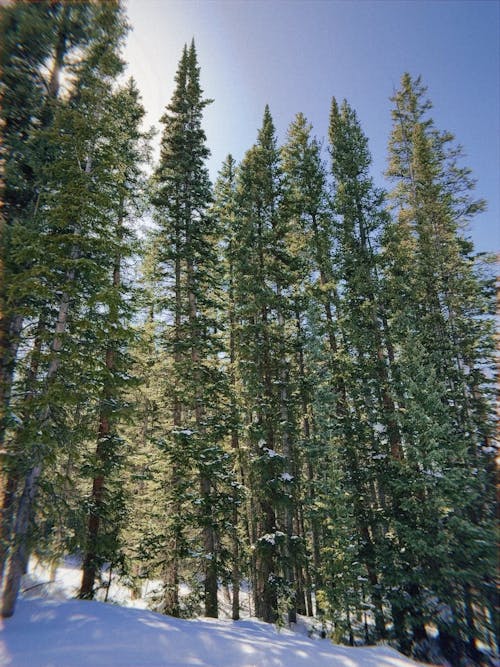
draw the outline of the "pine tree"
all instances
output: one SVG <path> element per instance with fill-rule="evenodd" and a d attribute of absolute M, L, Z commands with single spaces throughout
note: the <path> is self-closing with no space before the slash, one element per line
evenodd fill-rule
<path fill-rule="evenodd" d="M 236 313 L 237 305 L 235 291 L 235 250 L 237 245 L 236 232 L 238 214 L 236 180 L 236 163 L 232 156 L 228 155 L 220 171 L 214 190 L 213 214 L 217 219 L 222 238 L 221 258 L 224 268 L 223 288 L 225 299 L 225 318 L 226 341 L 224 346 L 227 356 L 227 372 L 229 380 L 229 417 L 230 445 L 234 463 L 232 494 L 231 539 L 231 555 L 232 563 L 231 576 L 232 598 L 232 618 L 237 621 L 240 616 L 240 589 L 243 561 L 241 532 L 242 516 L 242 490 L 245 479 L 240 441 L 242 425 L 241 384 L 237 367 L 237 343 L 238 331 Z M 248 525 L 248 516 L 245 521 Z"/>
<path fill-rule="evenodd" d="M 296 434 L 296 423 L 292 398 L 291 351 L 288 336 L 292 312 L 289 294 L 293 279 L 293 261 L 290 254 L 288 220 L 283 214 L 283 179 L 274 126 L 267 106 L 256 145 L 246 153 L 238 175 L 238 212 L 234 251 L 236 318 L 238 324 L 237 353 L 238 374 L 242 383 L 242 399 L 246 415 L 246 431 L 251 469 L 249 483 L 252 499 L 252 524 L 250 532 L 254 550 L 253 569 L 255 610 L 258 616 L 268 622 L 278 619 L 278 603 L 294 608 L 293 520 L 294 510 L 293 451 Z"/>
<path fill-rule="evenodd" d="M 127 86 L 116 92 L 110 100 L 109 117 L 110 127 L 108 136 L 113 168 L 113 183 L 115 190 L 113 206 L 116 223 L 112 238 L 115 254 L 112 272 L 107 285 L 103 290 L 103 302 L 109 309 L 103 331 L 105 343 L 101 398 L 99 404 L 97 444 L 94 466 L 90 466 L 93 478 L 81 590 L 80 598 L 93 598 L 95 577 L 101 563 L 105 560 L 114 561 L 117 557 L 121 514 L 123 514 L 123 501 L 117 487 L 117 474 L 121 467 L 123 444 L 118 430 L 120 416 L 124 409 L 124 391 L 128 382 L 129 353 L 127 349 L 131 331 L 130 319 L 132 313 L 127 295 L 127 286 L 123 276 L 124 263 L 129 259 L 132 251 L 133 234 L 128 220 L 133 213 L 140 193 L 139 184 L 141 163 L 147 155 L 144 143 L 148 136 L 141 134 L 138 126 L 144 114 L 135 83 L 131 80 Z"/>
<path fill-rule="evenodd" d="M 357 440 L 359 444 L 357 455 L 359 472 L 365 479 L 364 502 L 369 504 L 369 538 L 365 535 L 362 539 L 361 556 L 366 565 L 367 573 L 376 610 L 375 616 L 378 636 L 385 637 L 385 626 L 382 607 L 380 559 L 381 537 L 387 531 L 386 512 L 399 512 L 399 501 L 393 497 L 386 481 L 388 463 L 391 476 L 398 476 L 400 463 L 403 458 L 403 440 L 398 417 L 397 386 L 397 369 L 385 311 L 380 273 L 379 238 L 390 220 L 384 206 L 384 193 L 376 189 L 368 173 L 370 158 L 366 138 L 363 134 L 355 113 L 345 101 L 340 110 L 334 99 L 332 105 L 329 131 L 335 192 L 332 204 L 339 220 L 335 226 L 334 237 L 336 242 L 335 261 L 337 274 L 341 285 L 342 331 L 351 355 L 351 369 L 349 375 L 349 391 L 358 407 Z M 382 547 L 386 561 L 391 558 L 390 552 Z"/>
<path fill-rule="evenodd" d="M 117 47 L 124 33 L 124 23 L 118 4 L 108 3 L 102 6 L 92 6 L 84 26 L 87 44 L 81 58 L 73 65 L 74 86 L 68 99 L 56 108 L 50 125 L 42 128 L 37 138 L 37 156 L 43 188 L 36 212 L 36 244 L 29 228 L 21 223 L 12 230 L 12 252 L 23 271 L 11 278 L 10 286 L 18 298 L 26 299 L 34 280 L 41 278 L 42 287 L 30 303 L 29 316 L 37 319 L 43 315 L 45 319 L 42 340 L 43 362 L 38 370 L 40 390 L 30 408 L 30 413 L 15 434 L 16 473 L 24 479 L 19 497 L 8 573 L 3 589 L 3 615 L 9 615 L 13 612 L 22 572 L 26 566 L 30 548 L 28 542 L 35 498 L 45 463 L 56 455 L 55 443 L 59 443 L 58 421 L 68 402 L 67 385 L 71 386 L 71 376 L 64 372 L 65 363 L 72 364 L 69 355 L 71 338 L 86 325 L 76 317 L 83 301 L 92 301 L 100 290 L 111 259 L 106 245 L 110 220 L 107 193 L 109 178 L 106 161 L 107 144 L 103 139 L 103 104 L 109 94 L 110 84 L 123 66 L 117 54 Z M 58 304 L 52 301 L 54 294 L 58 296 Z"/>
<path fill-rule="evenodd" d="M 200 557 L 203 571 L 205 612 L 207 616 L 217 616 L 217 582 L 218 568 L 215 518 L 219 484 L 225 475 L 225 458 L 222 446 L 224 429 L 219 415 L 222 377 L 215 364 L 218 350 L 215 293 L 218 281 L 216 247 L 218 232 L 208 211 L 212 196 L 206 161 L 209 155 L 204 131 L 201 125 L 203 110 L 211 101 L 203 98 L 200 86 L 196 50 L 193 42 L 189 48 L 185 47 L 177 70 L 175 91 L 162 121 L 164 128 L 162 139 L 160 162 L 155 174 L 155 192 L 153 197 L 158 227 L 156 238 L 158 249 L 162 316 L 165 320 L 163 343 L 173 359 L 167 386 L 172 396 L 172 428 L 165 444 L 171 465 L 170 546 L 171 561 L 167 563 L 165 581 L 166 587 L 165 612 L 178 614 L 179 559 L 188 554 L 185 521 L 187 512 L 188 524 L 201 531 Z M 198 491 L 192 488 L 194 473 L 197 477 Z"/>
<path fill-rule="evenodd" d="M 488 319 L 488 295 L 476 269 L 471 243 L 464 236 L 465 225 L 484 203 L 472 199 L 470 171 L 457 165 L 461 150 L 453 146 L 453 136 L 437 130 L 428 114 L 431 107 L 420 79 L 404 74 L 399 91 L 395 94 L 388 174 L 395 184 L 393 194 L 397 219 L 385 235 L 387 287 L 393 329 L 401 350 L 399 364 L 406 400 L 401 427 L 410 434 L 407 467 L 415 491 L 396 525 L 401 548 L 410 549 L 421 574 L 417 583 L 431 590 L 426 599 L 420 596 L 418 612 L 438 623 L 444 656 L 453 661 L 459 660 L 466 640 L 471 656 L 476 650 L 476 638 L 482 632 L 476 623 L 473 598 L 478 606 L 487 605 L 492 550 L 490 506 L 481 500 L 491 495 L 491 464 L 488 444 L 490 436 L 487 369 L 491 358 L 491 342 Z M 398 292 L 401 283 L 406 285 L 404 301 Z M 433 594 L 440 600 L 441 609 L 431 603 Z M 459 553 L 455 547 L 458 540 L 463 545 Z M 465 563 L 475 563 L 474 572 Z"/>
<path fill-rule="evenodd" d="M 66 3 L 16 3 L 4 6 L 0 10 L 1 29 L 3 37 L 0 59 L 2 73 L 1 138 L 3 171 L 2 222 L 0 233 L 1 278 L 0 285 L 0 443 L 4 442 L 6 429 L 15 426 L 15 418 L 9 408 L 13 380 L 24 321 L 38 318 L 33 312 L 33 303 L 39 290 L 35 283 L 20 291 L 24 271 L 30 269 L 32 258 L 21 260 L 17 252 L 19 229 L 23 231 L 21 243 L 25 244 L 37 236 L 39 227 L 37 217 L 44 185 L 42 165 L 47 148 L 40 138 L 53 121 L 58 98 L 60 73 L 65 65 L 69 54 L 86 41 L 85 24 L 89 9 L 85 4 L 77 6 Z M 3 573 L 6 552 L 12 524 L 14 498 L 17 487 L 17 475 L 12 465 L 13 457 L 2 457 L 0 488 L 2 496 L 2 517 L 0 541 L 0 573 Z M 38 346 L 41 336 L 35 334 L 33 338 Z M 43 319 L 39 318 L 35 326 L 39 330 Z M 24 330 L 29 332 L 32 328 L 25 325 Z M 34 359 L 32 370 L 38 363 Z"/>
<path fill-rule="evenodd" d="M 291 248 L 298 262 L 293 294 L 295 327 L 296 368 L 300 405 L 301 435 L 297 452 L 297 469 L 302 468 L 301 499 L 299 505 L 299 519 L 304 545 L 303 572 L 299 571 L 299 576 L 304 578 L 307 612 L 312 614 L 311 575 L 308 561 L 312 556 L 314 587 L 317 593 L 316 604 L 318 610 L 323 584 L 321 576 L 321 522 L 318 507 L 321 503 L 319 495 L 319 478 L 329 457 L 326 452 L 330 436 L 319 428 L 322 414 L 326 414 L 332 407 L 323 394 L 314 407 L 315 400 L 322 392 L 324 373 L 317 355 L 323 331 L 316 328 L 314 323 L 320 320 L 322 289 L 317 290 L 314 284 L 314 275 L 318 268 L 318 247 L 315 242 L 318 238 L 320 229 L 328 226 L 326 175 L 321 157 L 321 144 L 311 136 L 311 128 L 303 114 L 299 113 L 289 128 L 286 142 L 282 149 L 283 168 L 285 181 L 285 209 L 291 225 Z"/>

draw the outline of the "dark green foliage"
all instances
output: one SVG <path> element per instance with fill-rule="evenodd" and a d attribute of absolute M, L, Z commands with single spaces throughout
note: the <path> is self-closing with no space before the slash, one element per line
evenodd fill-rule
<path fill-rule="evenodd" d="M 217 526 L 224 518 L 224 498 L 230 488 L 229 462 L 222 446 L 226 428 L 222 407 L 226 390 L 226 381 L 217 362 L 221 348 L 218 334 L 219 282 L 217 259 L 218 228 L 207 210 L 212 198 L 210 181 L 205 163 L 209 155 L 204 131 L 201 125 L 203 109 L 211 102 L 202 98 L 195 45 L 184 48 L 176 77 L 176 89 L 162 121 L 164 127 L 159 164 L 155 172 L 152 197 L 157 225 L 154 234 L 157 290 L 159 295 L 154 308 L 160 318 L 159 339 L 162 353 L 169 356 L 167 377 L 163 389 L 172 418 L 161 443 L 170 465 L 168 497 L 170 521 L 168 552 L 171 562 L 166 564 L 165 584 L 169 588 L 164 607 L 172 613 L 179 613 L 177 594 L 179 561 L 186 557 L 187 533 L 196 535 L 195 544 L 190 550 L 193 558 L 200 557 L 197 569 L 203 571 L 205 611 L 208 616 L 217 616 L 217 579 L 219 575 Z"/>
<path fill-rule="evenodd" d="M 129 579 L 138 595 L 144 578 L 164 581 L 155 606 L 172 615 L 218 614 L 218 585 L 231 586 L 233 619 L 239 618 L 241 581 L 251 584 L 255 615 L 279 624 L 306 613 L 334 623 L 333 638 L 344 642 L 390 640 L 421 659 L 445 657 L 451 664 L 479 663 L 480 642 L 492 645 L 494 630 L 493 457 L 491 415 L 491 284 L 465 233 L 465 225 L 484 205 L 471 196 L 473 183 L 450 134 L 436 130 L 421 81 L 405 74 L 394 101 L 388 177 L 394 186 L 389 198 L 371 179 L 369 144 L 349 103 L 331 102 L 328 170 L 323 163 L 322 150 L 303 114 L 297 114 L 280 149 L 268 106 L 256 141 L 238 165 L 228 156 L 213 191 L 206 166 L 209 153 L 202 123 L 205 106 L 194 42 L 182 50 L 173 96 L 163 116 L 160 160 L 146 188 L 142 167 L 148 156 L 148 136 L 138 128 L 144 113 L 135 84 L 115 85 L 123 66 L 118 51 L 127 27 L 119 3 L 17 2 L 1 7 L 3 205 L 0 232 L 0 420 L 2 448 L 2 566 L 9 545 L 9 566 L 3 590 L 3 614 L 10 615 L 30 552 L 54 563 L 63 555 L 80 549 L 84 557 L 81 597 L 92 597 L 105 565 Z M 142 242 L 137 241 L 133 223 L 151 202 L 154 220 Z M 432 624 L 440 633 L 437 644 L 427 634 Z M 190 596 L 180 596 L 182 582 L 190 586 Z"/>

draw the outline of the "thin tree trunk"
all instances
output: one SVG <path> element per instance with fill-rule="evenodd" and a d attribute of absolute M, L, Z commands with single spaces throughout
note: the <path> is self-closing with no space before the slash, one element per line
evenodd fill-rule
<path fill-rule="evenodd" d="M 293 470 L 293 450 L 289 430 L 288 385 L 289 381 L 285 347 L 286 334 L 284 317 L 280 303 L 282 296 L 279 284 L 277 288 L 278 310 L 278 325 L 280 332 L 280 414 L 282 429 L 282 442 L 283 454 L 289 468 L 289 475 Z M 287 562 L 285 575 L 291 590 L 295 592 L 295 556 L 293 546 L 293 522 L 295 499 L 294 489 L 297 482 L 293 479 L 291 480 L 292 490 L 291 497 L 285 509 L 286 549 L 287 547 L 286 562 Z M 297 615 L 296 601 L 295 596 L 290 602 L 288 613 L 288 623 L 297 623 Z"/>
<path fill-rule="evenodd" d="M 275 622 L 277 616 L 278 600 L 276 582 L 277 575 L 276 552 L 276 545 L 261 538 L 265 535 L 276 533 L 275 499 L 270 495 L 264 479 L 256 479 L 256 507 L 255 525 L 258 540 L 254 552 L 253 562 L 255 570 L 254 604 L 256 616 L 266 622 Z M 273 386 L 271 372 L 268 313 L 266 303 L 262 303 L 259 313 L 254 315 L 254 323 L 260 334 L 259 342 L 261 346 L 260 354 L 257 362 L 258 376 L 262 394 L 257 398 L 264 406 L 259 405 L 257 409 L 257 419 L 262 429 L 268 449 L 273 450 L 275 445 L 274 413 L 272 415 L 273 395 Z M 260 285 L 264 284 L 266 275 L 263 245 L 264 241 L 261 216 L 258 220 L 258 273 L 257 280 Z M 259 456 L 263 453 L 257 449 L 256 455 Z"/>
<path fill-rule="evenodd" d="M 101 473 L 93 477 L 89 518 L 87 525 L 86 548 L 83 563 L 82 581 L 79 595 L 79 599 L 94 599 L 94 584 L 98 566 L 98 542 L 105 487 L 105 476 Z M 101 404 L 99 419 L 98 440 L 96 451 L 96 457 L 97 465 L 103 465 L 107 459 L 105 441 L 111 433 L 110 423 L 106 410 Z M 114 367 L 114 351 L 109 347 L 106 353 L 106 368 L 111 372 Z M 103 396 L 103 401 L 107 400 Z"/>
<path fill-rule="evenodd" d="M 257 617 L 266 622 L 273 623 L 277 620 L 277 596 L 276 585 L 273 580 L 276 575 L 275 570 L 274 545 L 267 543 L 264 539 L 257 546 L 255 553 L 256 583 L 256 588 L 254 598 L 255 613 Z M 268 501 L 261 501 L 259 511 L 261 518 L 261 529 L 262 533 L 273 534 L 275 529 L 275 515 L 273 506 Z"/>
<path fill-rule="evenodd" d="M 218 618 L 218 585 L 217 578 L 218 570 L 216 549 L 215 530 L 213 523 L 212 496 L 212 484 L 209 476 L 201 469 L 199 482 L 202 501 L 202 525 L 204 557 L 204 588 L 205 616 Z M 190 258 L 187 263 L 189 319 L 192 328 L 191 335 L 191 355 L 192 369 L 195 385 L 195 400 L 194 413 L 198 436 L 202 436 L 204 430 L 203 421 L 203 400 L 201 395 L 199 366 L 200 359 L 198 334 L 193 334 L 198 318 L 198 311 L 195 292 L 195 271 L 193 262 Z"/>
<path fill-rule="evenodd" d="M 302 505 L 299 505 L 298 510 L 298 515 L 297 519 L 300 530 L 302 540 L 304 547 L 304 567 L 299 569 L 303 570 L 304 584 L 304 590 L 305 612 L 306 616 L 314 616 L 314 613 L 312 601 L 312 582 L 310 570 L 309 556 L 309 552 L 305 527 L 304 515 Z"/>
<path fill-rule="evenodd" d="M 17 510 L 17 515 L 13 533 L 14 542 L 8 563 L 7 574 L 3 583 L 2 600 L 2 616 L 7 617 L 14 613 L 22 575 L 27 562 L 27 540 L 29 528 L 32 519 L 33 505 L 37 490 L 38 481 L 42 471 L 42 461 L 36 461 L 35 465 L 29 470 L 25 477 L 23 490 Z M 59 354 L 62 348 L 64 335 L 67 325 L 70 303 L 69 293 L 64 293 L 61 299 L 54 337 L 52 344 L 52 357 L 46 375 L 46 382 L 48 386 L 55 377 L 59 367 L 60 359 Z M 46 405 L 39 419 L 39 428 L 43 429 L 50 417 L 51 412 L 50 405 Z M 71 284 L 74 280 L 75 272 L 72 268 L 66 275 L 66 281 Z M 79 251 L 75 248 L 71 254 L 72 259 L 76 259 Z"/>
<path fill-rule="evenodd" d="M 464 584 L 464 601 L 466 622 L 468 633 L 468 646 L 471 657 L 475 657 L 478 653 L 477 640 L 477 635 L 474 616 L 474 610 L 472 600 L 471 588 L 470 584 Z"/>
<path fill-rule="evenodd" d="M 15 503 L 19 480 L 19 473 L 14 466 L 6 476 L 6 484 L 2 498 L 2 508 L 0 528 L 0 589 L 3 578 L 14 519 L 15 511 Z M 44 326 L 43 318 L 40 318 L 38 322 L 31 354 L 30 365 L 26 377 L 23 414 L 23 420 L 29 419 L 30 404 L 35 392 L 35 383 L 38 373 Z M 19 442 L 14 448 L 14 452 L 19 449 Z"/>
<path fill-rule="evenodd" d="M 238 532 L 238 514 L 237 505 L 234 501 L 235 499 L 233 496 L 233 526 L 232 530 L 233 552 L 233 560 L 231 577 L 232 587 L 232 620 L 239 620 L 240 616 L 240 584 L 241 582 L 239 545 Z"/>
<path fill-rule="evenodd" d="M 94 584 L 98 566 L 98 547 L 99 533 L 105 490 L 105 475 L 101 472 L 94 476 L 91 495 L 90 510 L 87 527 L 86 548 L 83 563 L 82 581 L 79 595 L 80 599 L 94 599 Z M 102 468 L 106 463 L 109 456 L 107 452 L 108 446 L 106 442 L 111 433 L 108 404 L 113 395 L 111 386 L 105 382 L 103 389 L 99 413 L 99 421 L 96 454 L 97 466 Z M 121 283 L 121 258 L 119 253 L 114 260 L 112 284 L 114 293 L 118 295 Z M 115 369 L 115 348 L 112 344 L 107 347 L 105 355 L 105 366 L 109 377 Z M 121 195 L 119 206 L 119 212 L 117 224 L 117 235 L 121 239 L 123 231 L 124 199 Z M 109 322 L 112 326 L 118 322 L 119 316 L 116 306 L 110 306 Z"/>
<path fill-rule="evenodd" d="M 179 616 L 180 610 L 179 597 L 178 540 L 179 536 L 177 535 L 178 527 L 174 526 L 174 534 L 170 535 L 168 539 L 164 579 L 164 613 L 174 616 Z M 176 242 L 177 254 L 175 260 L 175 289 L 174 342 L 174 361 L 178 369 L 182 358 L 180 348 L 181 340 L 181 321 L 182 313 L 181 290 L 181 263 L 179 255 L 180 231 L 177 226 L 176 231 Z M 174 494 L 172 511 L 175 517 L 179 517 L 181 511 L 177 491 L 180 481 L 180 468 L 173 457 L 170 484 Z M 175 430 L 180 429 L 182 422 L 182 405 L 176 392 L 175 394 L 173 408 L 173 426 Z"/>
<path fill-rule="evenodd" d="M 238 411 L 236 401 L 236 354 L 234 296 L 234 281 L 232 260 L 230 260 L 229 272 L 230 276 L 229 285 L 229 298 L 230 302 L 229 313 L 230 337 L 229 341 L 230 353 L 231 411 L 231 446 L 235 462 L 236 469 L 240 468 L 240 460 L 238 422 Z M 240 585 L 241 581 L 240 564 L 240 548 L 238 534 L 239 515 L 238 508 L 239 492 L 235 485 L 233 493 L 232 526 L 232 543 L 233 551 L 232 556 L 233 560 L 232 567 L 232 620 L 240 620 Z M 231 247 L 228 255 L 231 257 Z"/>
<path fill-rule="evenodd" d="M 298 357 L 300 398 L 302 414 L 302 427 L 303 439 L 306 444 L 305 453 L 307 476 L 307 493 L 310 505 L 312 505 L 313 497 L 313 470 L 308 449 L 310 441 L 311 431 L 309 408 L 310 397 L 306 387 L 306 378 L 304 354 L 304 348 L 302 340 L 303 334 L 299 307 L 296 302 L 295 312 L 298 346 Z M 304 580 L 305 587 L 304 594 L 307 616 L 314 616 L 312 601 L 312 582 L 309 564 L 309 556 L 303 509 L 300 503 L 297 508 L 299 526 L 304 547 Z M 313 552 L 316 552 L 317 564 L 313 558 L 314 565 L 319 567 L 319 547 L 318 532 L 316 526 L 311 526 L 312 532 Z M 311 525 L 316 523 L 312 518 Z M 317 586 L 319 582 L 315 581 Z"/>
<path fill-rule="evenodd" d="M 0 528 L 0 590 L 1 590 L 6 563 L 14 520 L 15 510 L 15 501 L 18 488 L 19 480 L 18 476 L 11 471 L 6 477 L 5 486 L 3 490 L 2 501 L 2 512 Z"/>

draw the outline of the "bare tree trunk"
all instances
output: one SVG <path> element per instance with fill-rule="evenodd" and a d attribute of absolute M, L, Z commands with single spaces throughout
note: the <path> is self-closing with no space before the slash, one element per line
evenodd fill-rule
<path fill-rule="evenodd" d="M 304 513 L 301 505 L 299 505 L 297 509 L 297 522 L 299 527 L 301 539 L 304 546 L 304 562 L 303 567 L 298 566 L 298 568 L 303 574 L 304 598 L 304 612 L 298 609 L 298 613 L 304 613 L 309 617 L 314 615 L 312 600 L 312 582 L 310 570 L 309 555 L 309 548 L 307 542 L 307 537 L 305 527 Z"/>
<path fill-rule="evenodd" d="M 238 523 L 238 512 L 236 503 L 233 508 L 233 561 L 231 578 L 232 586 L 232 620 L 239 620 L 240 616 L 240 589 L 241 577 L 239 561 L 240 557 L 239 550 L 239 543 L 237 527 Z"/>
<path fill-rule="evenodd" d="M 7 359 L 9 320 L 7 312 L 7 301 L 5 291 L 5 287 L 7 283 L 5 262 L 7 253 L 7 221 L 5 215 L 4 205 L 5 193 L 5 160 L 1 158 L 0 163 L 0 446 L 3 445 L 4 435 L 6 426 L 7 408 L 5 397 L 7 389 L 6 380 L 4 373 L 5 360 Z M 3 135 L 5 124 L 4 118 L 0 118 L 0 153 L 4 155 L 5 145 L 4 147 Z M 0 493 L 3 492 L 1 481 L 0 482 Z M 3 75 L 0 66 L 0 77 Z"/>
<path fill-rule="evenodd" d="M 11 472 L 7 476 L 2 498 L 2 512 L 0 528 L 0 591 L 2 585 L 11 536 L 14 521 L 15 509 L 15 503 L 19 480 L 17 475 Z"/>
<path fill-rule="evenodd" d="M 295 316 L 298 344 L 298 356 L 300 399 L 302 414 L 302 427 L 303 439 L 306 444 L 305 451 L 305 465 L 307 473 L 307 495 L 310 503 L 312 499 L 313 469 L 308 450 L 311 436 L 310 397 L 306 382 L 306 375 L 304 354 L 303 333 L 299 306 L 296 302 L 295 311 Z M 297 506 L 297 519 L 304 548 L 304 599 L 307 616 L 314 616 L 314 611 L 312 601 L 312 582 L 309 559 L 309 548 L 305 526 L 304 514 L 302 505 Z M 317 529 L 311 525 L 313 551 L 316 555 L 314 566 L 319 568 L 319 549 Z M 311 524 L 317 523 L 312 519 Z M 316 581 L 316 586 L 320 582 Z"/>
<path fill-rule="evenodd" d="M 255 553 L 256 587 L 254 593 L 254 603 L 256 616 L 262 620 L 269 623 L 274 623 L 277 619 L 277 594 L 275 582 L 273 580 L 276 574 L 275 569 L 274 545 L 266 543 L 266 540 L 261 540 L 257 546 Z M 266 501 L 260 501 L 259 516 L 261 517 L 260 534 L 273 533 L 275 529 L 275 516 L 274 509 L 270 503 Z"/>
<path fill-rule="evenodd" d="M 164 613 L 173 616 L 178 617 L 180 613 L 179 596 L 179 583 L 178 560 L 177 551 L 178 549 L 176 537 L 171 537 L 167 548 L 169 552 L 168 561 L 165 566 L 163 579 L 164 583 L 164 601 L 163 605 Z"/>
<path fill-rule="evenodd" d="M 1 500 L 0 521 L 0 589 L 1 589 L 15 512 L 15 503 L 19 480 L 19 474 L 16 468 L 17 457 L 14 451 L 4 447 L 9 412 L 13 378 L 21 329 L 23 321 L 22 316 L 15 316 L 11 318 L 1 311 L 4 301 L 1 293 L 2 287 L 0 282 L 0 496 Z M 0 275 L 0 281 L 4 277 Z"/>

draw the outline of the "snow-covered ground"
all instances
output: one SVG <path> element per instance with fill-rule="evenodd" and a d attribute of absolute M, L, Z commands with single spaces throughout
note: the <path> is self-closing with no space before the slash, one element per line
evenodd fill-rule
<path fill-rule="evenodd" d="M 179 620 L 143 609 L 127 607 L 95 601 L 82 601 L 66 598 L 77 573 L 76 568 L 67 567 L 58 570 L 59 585 L 41 586 L 28 590 L 19 601 L 15 615 L 1 622 L 0 643 L 0 666 L 5 667 L 312 667 L 409 667 L 417 664 L 388 647 L 353 648 L 333 645 L 327 640 L 311 639 L 302 634 L 286 630 L 279 631 L 274 627 L 251 618 L 235 622 L 225 619 Z M 36 570 L 25 582 L 25 587 L 30 588 L 36 581 Z"/>

